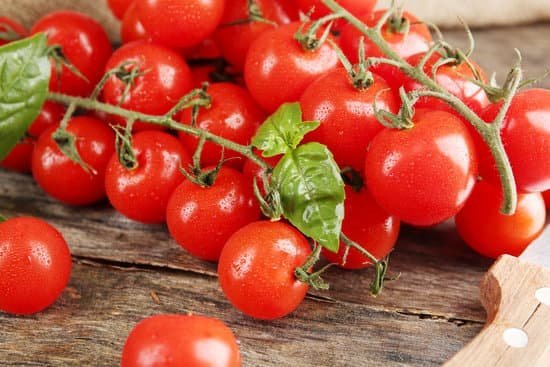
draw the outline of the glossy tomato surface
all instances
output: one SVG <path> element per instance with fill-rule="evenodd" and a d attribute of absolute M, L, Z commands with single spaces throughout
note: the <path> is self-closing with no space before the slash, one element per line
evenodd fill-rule
<path fill-rule="evenodd" d="M 134 134 L 132 145 L 137 159 L 138 166 L 133 169 L 128 169 L 121 164 L 116 155 L 112 155 L 108 164 L 105 181 L 106 193 L 113 207 L 126 217 L 144 223 L 163 223 L 166 218 L 166 209 L 169 199 L 176 187 L 186 179 L 179 170 L 181 166 L 187 168 L 192 160 L 177 138 L 167 133 L 158 131 L 144 131 Z"/>
<path fill-rule="evenodd" d="M 117 18 L 121 20 L 122 20 L 127 11 L 131 5 L 134 1 L 135 0 L 107 0 L 107 3 L 110 9 L 115 16 Z"/>
<path fill-rule="evenodd" d="M 409 224 L 420 226 L 430 226 L 444 221 L 456 215 L 464 205 L 470 194 L 476 181 L 478 171 L 474 145 L 468 131 L 459 118 L 444 111 L 434 111 L 418 109 L 413 120 L 416 126 L 407 130 L 388 129 L 381 132 L 372 140 L 367 153 L 365 169 L 367 186 L 378 203 L 387 211 Z"/>
<path fill-rule="evenodd" d="M 294 274 L 295 268 L 303 265 L 311 250 L 306 238 L 290 225 L 280 222 L 258 221 L 245 226 L 230 237 L 222 251 L 218 267 L 219 280 L 222 290 L 231 303 L 242 312 L 255 318 L 270 320 L 282 317 L 295 310 L 305 297 L 308 286 L 296 279 Z"/>
<path fill-rule="evenodd" d="M 184 48 L 196 45 L 212 34 L 220 23 L 222 16 L 226 0 L 136 0 L 137 14 L 147 32 L 151 35 L 152 39 L 157 43 L 174 48 Z"/>
<path fill-rule="evenodd" d="M 217 261 L 224 245 L 230 236 L 235 232 L 246 225 L 260 218 L 260 209 L 251 184 L 242 173 L 231 168 L 222 167 L 212 187 L 203 187 L 189 181 L 183 182 L 173 193 L 167 206 L 167 222 L 170 233 L 178 244 L 195 256 L 208 261 Z"/>
<path fill-rule="evenodd" d="M 501 133 L 503 144 L 510 160 L 516 181 L 517 187 L 520 192 L 542 192 L 550 189 L 550 140 L 550 91 L 543 89 L 529 89 L 518 93 L 513 99 L 510 109 L 506 115 Z M 487 148 L 481 161 L 482 171 L 491 180 L 497 182 L 498 177 L 493 159 Z M 483 115 L 485 121 L 490 122 L 494 121 L 500 109 L 501 104 L 490 105 Z"/>
<path fill-rule="evenodd" d="M 70 277 L 72 266 L 71 255 L 68 246 L 61 234 L 53 227 L 40 219 L 29 217 L 18 217 L 0 223 L 0 310 L 13 314 L 32 314 L 43 310 L 53 304 L 66 287 Z"/>
<path fill-rule="evenodd" d="M 342 167 L 350 166 L 359 172 L 363 170 L 367 148 L 370 142 L 384 127 L 376 118 L 374 110 L 375 98 L 376 100 L 376 108 L 396 113 L 399 107 L 399 101 L 397 96 L 382 78 L 374 75 L 374 83 L 365 90 L 355 89 L 347 72 L 343 69 L 337 69 L 316 80 L 306 90 L 300 100 L 304 121 L 321 121 L 321 126 L 306 136 L 305 141 L 313 141 L 325 144 L 334 155 L 336 162 Z"/>
<path fill-rule="evenodd" d="M 262 108 L 270 113 L 278 109 L 280 105 L 286 102 L 297 102 L 301 95 L 310 84 L 320 76 L 334 69 L 340 64 L 336 52 L 328 43 L 324 43 L 320 48 L 314 51 L 307 51 L 293 38 L 300 27 L 300 23 L 291 23 L 274 29 L 268 30 L 260 35 L 252 44 L 247 55 L 244 73 L 246 84 L 251 94 Z"/>
<path fill-rule="evenodd" d="M 195 126 L 222 137 L 244 145 L 249 145 L 260 124 L 264 121 L 265 114 L 257 105 L 246 89 L 229 83 L 215 83 L 208 88 L 208 93 L 211 97 L 211 106 L 207 108 L 200 108 Z M 202 151 L 201 162 L 203 166 L 216 165 L 222 158 L 222 150 L 220 146 L 210 142 L 206 142 Z M 225 148 L 223 155 L 224 159 L 232 159 L 226 164 L 241 169 L 245 160 L 237 153 Z M 189 152 L 194 152 L 198 144 L 198 138 L 188 134 L 180 133 L 180 138 Z M 187 110 L 183 112 L 181 121 L 189 126 L 192 122 L 191 111 Z"/>
<path fill-rule="evenodd" d="M 120 31 L 121 39 L 123 43 L 128 43 L 133 41 L 144 40 L 148 39 L 149 37 L 138 16 L 136 7 L 133 1 L 129 6 L 122 19 L 121 27 Z"/>
<path fill-rule="evenodd" d="M 59 77 L 56 70 L 55 63 L 52 59 L 52 74 L 50 80 L 49 90 L 84 97 L 90 94 L 103 75 L 104 67 L 112 52 L 111 43 L 105 31 L 99 23 L 92 18 L 84 14 L 72 11 L 57 11 L 44 16 L 35 23 L 30 32 L 32 35 L 42 31 L 48 36 L 48 45 L 61 45 L 63 54 L 70 62 L 86 79 L 80 77 L 64 66 Z"/>
<path fill-rule="evenodd" d="M 541 194 L 519 194 L 517 212 L 510 217 L 500 213 L 502 201 L 501 189 L 486 181 L 480 181 L 466 205 L 456 217 L 456 224 L 459 234 L 470 247 L 479 253 L 487 257 L 496 258 L 504 254 L 519 256 L 525 249 L 541 232 L 545 225 L 546 213 L 545 205 Z"/>
<path fill-rule="evenodd" d="M 233 0 L 227 2 L 225 8 L 223 17 L 221 22 L 223 26 L 218 28 L 215 34 L 215 37 L 221 49 L 224 58 L 240 71 L 244 70 L 245 61 L 248 50 L 253 41 L 262 33 L 267 30 L 274 28 L 274 25 L 259 21 L 254 21 L 242 22 L 250 17 L 248 7 L 248 0 Z M 277 1 L 271 0 L 257 0 L 255 3 L 262 15 L 264 19 L 268 20 L 277 24 L 285 24 L 290 22 L 289 15 L 285 14 L 278 5 Z"/>
<path fill-rule="evenodd" d="M 104 179 L 106 166 L 115 150 L 115 135 L 111 128 L 99 120 L 90 117 L 82 116 L 71 118 L 67 130 L 76 137 L 76 148 L 81 158 L 92 169 L 89 173 L 79 165 L 70 160 L 59 148 L 51 136 L 59 126 L 57 124 L 47 129 L 40 137 L 36 143 L 32 159 L 32 172 L 36 181 L 44 191 L 61 202 L 73 205 L 86 205 L 94 203 L 105 197 Z"/>
<path fill-rule="evenodd" d="M 177 366 L 194 367 L 241 367 L 241 361 L 239 347 L 232 331 L 222 322 L 216 319 L 195 315 L 155 315 L 140 321 L 131 332 L 126 341 L 122 352 L 121 367 L 173 367 Z"/>
<path fill-rule="evenodd" d="M 382 259 L 388 255 L 394 247 L 398 237 L 400 228 L 400 221 L 396 217 L 389 214 L 378 205 L 366 188 L 361 189 L 359 192 L 354 191 L 350 186 L 346 186 L 345 213 L 342 230 L 348 238 L 357 243 L 370 253 L 377 259 Z M 344 257 L 346 250 L 345 244 L 341 242 L 339 250 L 336 254 L 323 248 L 322 253 L 330 262 L 335 263 L 346 269 L 359 269 L 366 268 L 372 265 L 371 260 L 357 250 L 350 247 L 347 257 L 344 262 Z"/>
<path fill-rule="evenodd" d="M 185 95 L 193 88 L 193 82 L 191 72 L 185 60 L 176 52 L 164 47 L 143 41 L 136 41 L 124 45 L 116 51 L 109 60 L 106 66 L 105 71 L 118 67 L 124 63 L 129 63 L 124 67 L 128 72 L 137 68 L 141 74 L 134 81 L 125 97 L 126 83 L 115 75 L 108 79 L 103 92 L 103 98 L 108 104 L 119 105 L 124 108 L 152 115 L 162 115 L 166 113 Z M 158 126 L 138 122 L 134 126 L 134 130 L 159 129 Z M 113 115 L 112 119 L 118 123 L 124 125 L 126 120 Z"/>
<path fill-rule="evenodd" d="M 361 14 L 368 13 L 372 11 L 378 0 L 337 0 L 336 2 L 347 10 L 354 15 L 357 16 Z M 313 7 L 315 10 L 311 15 L 313 19 L 317 19 L 330 14 L 331 10 L 323 4 L 321 0 L 296 0 L 295 2 L 298 7 L 304 14 L 308 14 Z"/>
<path fill-rule="evenodd" d="M 16 144 L 16 145 L 4 159 L 0 163 L 0 167 L 13 171 L 23 173 L 27 173 L 31 171 L 32 160 L 32 156 L 35 142 L 32 138 L 26 137 Z"/>
<path fill-rule="evenodd" d="M 0 46 L 9 43 L 10 41 L 14 41 L 25 37 L 27 33 L 25 27 L 18 22 L 10 18 L 6 17 L 0 17 L 0 34 L 6 35 L 8 39 L 0 39 Z"/>

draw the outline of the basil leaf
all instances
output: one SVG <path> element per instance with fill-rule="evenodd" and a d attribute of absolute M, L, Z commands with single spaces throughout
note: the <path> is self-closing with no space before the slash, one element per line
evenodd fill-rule
<path fill-rule="evenodd" d="M 263 157 L 270 157 L 282 154 L 296 148 L 303 139 L 306 134 L 314 130 L 319 126 L 320 122 L 302 122 L 302 112 L 299 103 L 288 103 L 283 105 L 261 125 L 252 141 L 252 145 L 262 151 Z"/>
<path fill-rule="evenodd" d="M 339 247 L 339 239 L 344 213 L 343 203 L 345 198 L 344 183 L 341 177 L 339 168 L 327 147 L 318 143 L 308 143 L 288 152 L 275 167 L 272 178 L 275 189 L 280 193 L 284 216 L 296 227 L 305 234 L 330 250 L 337 251 Z"/>
<path fill-rule="evenodd" d="M 38 34 L 30 38 L 10 43 L 0 48 L 0 160 L 4 159 L 23 136 L 29 126 L 38 115 L 46 98 L 50 76 L 50 62 L 46 54 L 46 35 Z"/>

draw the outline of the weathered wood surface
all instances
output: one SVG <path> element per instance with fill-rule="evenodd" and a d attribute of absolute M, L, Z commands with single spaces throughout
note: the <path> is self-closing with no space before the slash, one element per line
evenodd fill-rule
<path fill-rule="evenodd" d="M 368 295 L 369 271 L 349 272 L 333 269 L 326 277 L 333 288 L 327 292 L 312 292 L 297 311 L 285 319 L 273 322 L 258 322 L 242 315 L 231 307 L 218 289 L 215 265 L 198 261 L 181 250 L 169 237 L 164 227 L 139 225 L 123 218 L 103 203 L 90 208 L 74 208 L 61 205 L 42 193 L 29 176 L 0 171 L 0 212 L 5 215 L 36 215 L 59 227 L 69 243 L 76 262 L 70 285 L 58 302 L 46 312 L 31 317 L 17 318 L 0 313 L 0 366 L 116 366 L 124 340 L 132 326 L 143 317 L 162 312 L 180 313 L 189 311 L 221 318 L 232 328 L 240 340 L 245 366 L 436 366 L 448 359 L 480 331 L 485 320 L 485 313 L 478 298 L 479 281 L 491 262 L 474 254 L 464 246 L 449 225 L 432 231 L 405 228 L 392 259 L 392 272 L 401 273 L 401 279 L 390 283 L 380 297 L 374 298 Z M 514 59 L 513 47 L 522 48 L 525 68 L 529 74 L 541 74 L 550 53 L 549 25 L 522 27 L 476 32 L 478 43 L 477 58 L 483 66 L 503 76 Z M 450 40 L 465 40 L 462 34 L 450 33 Z M 160 304 L 156 303 L 151 291 L 160 297 Z"/>

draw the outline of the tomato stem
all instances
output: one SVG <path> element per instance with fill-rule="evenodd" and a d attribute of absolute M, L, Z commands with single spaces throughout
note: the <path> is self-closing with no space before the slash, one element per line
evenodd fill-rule
<path fill-rule="evenodd" d="M 517 86 L 512 85 L 509 89 L 508 101 L 504 103 L 502 110 L 503 114 L 501 119 L 492 124 L 488 124 L 484 121 L 463 102 L 457 97 L 447 91 L 437 83 L 435 79 L 425 73 L 422 67 L 413 66 L 401 57 L 385 40 L 381 34 L 381 27 L 370 28 L 334 0 L 322 0 L 323 4 L 333 11 L 334 15 L 339 15 L 372 41 L 387 58 L 373 58 L 370 63 L 386 63 L 397 67 L 410 77 L 422 84 L 426 88 L 417 94 L 435 97 L 443 100 L 467 120 L 481 135 L 489 147 L 496 163 L 498 169 L 503 191 L 503 201 L 501 209 L 502 213 L 508 215 L 514 214 L 517 206 L 517 189 L 509 159 L 504 149 L 500 133 L 504 116 L 514 95 L 517 91 Z M 447 44 L 442 41 L 432 47 L 428 52 L 434 53 Z M 521 70 L 518 64 L 514 69 L 521 78 Z M 387 20 L 396 9 L 394 7 L 388 11 Z M 427 57 L 423 62 L 427 63 Z"/>
<path fill-rule="evenodd" d="M 295 275 L 298 280 L 311 286 L 316 290 L 329 290 L 329 284 L 322 279 L 321 276 L 326 270 L 332 266 L 332 264 L 328 264 L 319 270 L 315 272 L 310 272 L 310 269 L 319 261 L 321 252 L 322 246 L 316 244 L 312 252 L 308 257 L 305 262 L 302 266 L 295 269 Z"/>

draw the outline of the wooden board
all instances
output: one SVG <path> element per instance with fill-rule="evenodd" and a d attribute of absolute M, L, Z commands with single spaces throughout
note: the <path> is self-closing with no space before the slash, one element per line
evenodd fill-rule
<path fill-rule="evenodd" d="M 6 216 L 33 215 L 46 219 L 60 229 L 70 244 L 75 264 L 70 285 L 56 304 L 45 312 L 31 317 L 13 317 L 0 313 L 0 366 L 117 366 L 125 337 L 137 321 L 152 314 L 190 312 L 218 317 L 231 327 L 240 341 L 245 366 L 437 366 L 452 356 L 482 329 L 486 315 L 478 299 L 478 283 L 491 262 L 476 255 L 464 246 L 450 224 L 431 230 L 405 228 L 392 258 L 391 271 L 402 275 L 399 280 L 389 283 L 381 296 L 374 298 L 368 294 L 371 271 L 347 272 L 336 269 L 330 270 L 326 277 L 332 288 L 327 292 L 311 292 L 301 307 L 289 317 L 275 322 L 255 321 L 239 313 L 225 300 L 217 285 L 215 265 L 196 260 L 180 249 L 169 237 L 164 227 L 139 225 L 123 218 L 103 203 L 89 208 L 76 208 L 61 205 L 42 193 L 30 176 L 0 171 L 0 213 Z M 532 26 L 476 32 L 478 43 L 477 58 L 484 67 L 496 70 L 503 76 L 514 58 L 513 47 L 530 46 L 523 53 L 527 73 L 541 74 L 550 53 L 549 25 Z M 450 40 L 465 40 L 464 34 L 450 33 Z"/>

